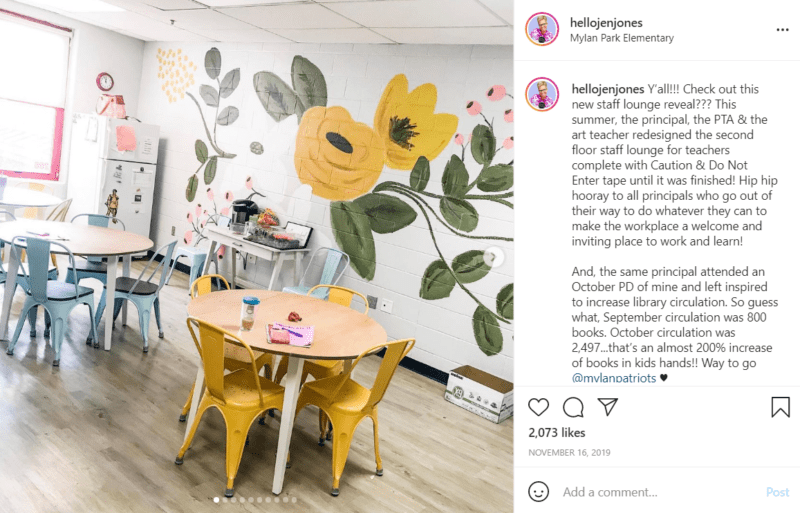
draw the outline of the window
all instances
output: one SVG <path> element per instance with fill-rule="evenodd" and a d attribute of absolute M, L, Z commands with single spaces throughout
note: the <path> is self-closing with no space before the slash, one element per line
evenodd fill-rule
<path fill-rule="evenodd" d="M 58 180 L 59 176 L 71 30 L 0 9 L 0 47 L 8 49 L 3 53 L 2 72 L 4 78 L 0 83 L 0 174 L 29 179 Z"/>

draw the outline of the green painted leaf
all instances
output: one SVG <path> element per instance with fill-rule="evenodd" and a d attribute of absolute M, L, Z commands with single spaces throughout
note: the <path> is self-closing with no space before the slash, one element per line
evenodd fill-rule
<path fill-rule="evenodd" d="M 355 199 L 353 202 L 361 208 L 368 217 L 372 231 L 376 233 L 385 234 L 395 232 L 411 224 L 416 219 L 417 215 L 416 211 L 410 206 L 402 200 L 396 197 L 384 194 L 370 193 Z"/>
<path fill-rule="evenodd" d="M 198 139 L 195 143 L 195 151 L 197 160 L 201 163 L 205 163 L 208 158 L 208 149 L 206 145 L 203 141 Z"/>
<path fill-rule="evenodd" d="M 196 194 L 198 186 L 199 181 L 196 175 L 192 175 L 189 179 L 185 193 L 186 199 L 190 202 L 194 201 Z"/>
<path fill-rule="evenodd" d="M 508 320 L 513 320 L 513 300 L 514 296 L 513 287 L 514 289 L 513 283 L 507 285 L 501 289 L 497 296 L 497 311 L 499 315 Z"/>
<path fill-rule="evenodd" d="M 452 155 L 445 168 L 442 178 L 442 188 L 445 195 L 454 198 L 462 198 L 469 191 L 469 174 L 462 160 L 456 155 Z"/>
<path fill-rule="evenodd" d="M 293 60 L 291 69 L 292 75 L 292 85 L 305 109 L 315 106 L 326 106 L 328 97 L 327 86 L 325 78 L 319 68 L 304 57 L 297 55 Z"/>
<path fill-rule="evenodd" d="M 456 282 L 446 263 L 442 260 L 436 260 L 427 267 L 423 275 L 419 294 L 421 298 L 428 300 L 435 300 L 445 298 L 449 296 L 455 286 Z"/>
<path fill-rule="evenodd" d="M 350 256 L 350 265 L 361 277 L 369 281 L 374 278 L 376 263 L 376 254 L 374 241 L 369 218 L 361 207 L 353 202 L 339 202 L 331 202 L 331 223 L 335 238 L 339 248 Z"/>
<path fill-rule="evenodd" d="M 217 79 L 220 74 L 222 65 L 221 60 L 221 55 L 219 51 L 216 47 L 212 47 L 205 55 L 205 68 L 208 75 L 211 79 Z"/>
<path fill-rule="evenodd" d="M 427 158 L 423 156 L 420 156 L 414 166 L 410 176 L 410 185 L 412 189 L 418 192 L 424 191 L 430 178 L 430 164 Z"/>
<path fill-rule="evenodd" d="M 264 153 L 264 148 L 262 144 L 259 142 L 255 141 L 251 143 L 250 148 L 251 152 L 256 155 L 260 155 Z"/>
<path fill-rule="evenodd" d="M 477 211 L 467 200 L 445 197 L 440 200 L 440 211 L 447 222 L 455 229 L 466 232 L 471 232 L 476 228 L 479 220 L 479 216 Z"/>
<path fill-rule="evenodd" d="M 208 85 L 200 85 L 200 94 L 205 103 L 209 106 L 213 107 L 217 107 L 219 103 L 219 98 L 217 90 L 213 87 Z"/>
<path fill-rule="evenodd" d="M 238 86 L 240 82 L 240 70 L 241 69 L 237 68 L 230 71 L 226 74 L 221 82 L 220 87 L 220 95 L 222 98 L 226 98 L 230 96 L 235 90 Z"/>
<path fill-rule="evenodd" d="M 218 160 L 218 156 L 212 156 L 208 161 L 205 168 L 204 173 L 204 181 L 206 185 L 210 184 L 214 179 L 216 175 Z"/>
<path fill-rule="evenodd" d="M 505 164 L 497 164 L 483 169 L 478 178 L 477 183 L 478 189 L 484 192 L 498 192 L 505 191 L 513 187 L 514 178 L 513 171 L 513 166 Z"/>
<path fill-rule="evenodd" d="M 457 256 L 453 259 L 452 268 L 461 283 L 472 283 L 479 280 L 488 274 L 491 268 L 486 262 L 484 258 L 484 251 L 478 250 L 471 250 Z"/>
<path fill-rule="evenodd" d="M 275 74 L 270 72 L 263 71 L 254 74 L 254 88 L 259 99 L 262 105 L 266 111 L 275 121 L 279 122 L 296 113 L 299 124 L 300 119 L 305 111 L 305 108 L 294 90 Z"/>
<path fill-rule="evenodd" d="M 497 320 L 491 312 L 485 307 L 481 305 L 474 312 L 472 321 L 474 337 L 481 351 L 488 356 L 492 356 L 497 354 L 502 350 L 503 340 L 503 336 Z"/>
<path fill-rule="evenodd" d="M 496 139 L 491 129 L 485 125 L 478 125 L 473 129 L 471 143 L 471 152 L 476 162 L 485 166 L 490 165 L 494 157 L 496 148 Z"/>
<path fill-rule="evenodd" d="M 228 106 L 223 109 L 219 114 L 217 118 L 217 122 L 219 125 L 226 126 L 230 125 L 238 119 L 239 115 L 239 109 L 233 106 Z"/>

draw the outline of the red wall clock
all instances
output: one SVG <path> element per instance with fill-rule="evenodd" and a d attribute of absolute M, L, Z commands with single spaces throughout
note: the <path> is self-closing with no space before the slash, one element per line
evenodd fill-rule
<path fill-rule="evenodd" d="M 110 74 L 105 72 L 101 72 L 97 77 L 96 81 L 98 88 L 104 91 L 108 91 L 114 87 L 114 81 Z"/>

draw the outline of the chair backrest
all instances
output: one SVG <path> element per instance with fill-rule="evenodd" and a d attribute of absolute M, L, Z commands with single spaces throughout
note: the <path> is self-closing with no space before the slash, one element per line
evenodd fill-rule
<path fill-rule="evenodd" d="M 52 194 L 53 190 L 51 187 L 42 183 L 28 182 L 20 182 L 22 183 L 17 183 L 15 187 L 28 189 L 29 190 L 40 192 L 46 192 Z M 30 219 L 37 219 L 38 217 L 39 207 L 28 207 L 23 210 L 23 218 Z"/>
<path fill-rule="evenodd" d="M 334 392 L 333 396 L 338 400 L 342 385 L 347 381 L 355 368 L 362 358 L 374 354 L 382 349 L 386 349 L 376 376 L 366 407 L 369 408 L 373 407 L 381 401 L 401 360 L 408 354 L 415 344 L 415 339 L 405 339 L 402 340 L 390 342 L 376 346 L 362 353 L 354 362 L 349 372 L 341 375 L 342 377 Z"/>
<path fill-rule="evenodd" d="M 108 228 L 109 224 L 112 220 L 121 225 L 123 231 L 126 230 L 124 223 L 120 220 L 107 215 L 83 213 L 84 214 L 79 214 L 73 217 L 70 222 L 74 224 L 77 219 L 85 217 L 89 226 Z M 91 262 L 102 262 L 103 258 L 101 257 L 88 257 L 87 260 Z"/>
<path fill-rule="evenodd" d="M 155 294 L 159 292 L 163 286 L 169 273 L 170 266 L 169 265 L 172 259 L 172 255 L 178 240 L 172 242 L 164 245 L 156 251 L 141 272 L 136 281 L 130 290 L 134 291 L 150 267 L 155 263 L 153 270 L 149 277 L 143 281 L 150 282 L 158 271 L 161 270 L 159 284 Z M 156 259 L 161 254 L 163 250 L 164 254 L 159 263 Z"/>
<path fill-rule="evenodd" d="M 36 302 L 44 303 L 47 299 L 47 291 L 48 273 L 51 257 L 51 246 L 58 246 L 64 249 L 69 256 L 70 270 L 73 274 L 73 279 L 75 287 L 75 297 L 78 297 L 77 275 L 75 269 L 75 259 L 71 251 L 63 244 L 39 238 L 18 236 L 13 238 L 11 248 L 14 253 L 14 257 L 19 261 L 19 255 L 18 250 L 23 250 L 18 245 L 24 242 L 28 261 L 28 269 L 20 267 L 29 286 L 29 291 Z"/>
<path fill-rule="evenodd" d="M 306 296 L 321 297 L 315 292 L 321 289 L 327 290 L 327 301 L 335 303 L 350 308 L 354 296 L 357 296 L 361 298 L 364 304 L 364 314 L 367 314 L 369 309 L 369 304 L 367 298 L 362 294 L 354 290 L 335 285 L 318 285 L 309 290 Z"/>
<path fill-rule="evenodd" d="M 210 395 L 224 404 L 226 400 L 224 390 L 225 352 L 224 347 L 226 343 L 232 343 L 245 348 L 250 356 L 252 369 L 262 405 L 264 400 L 254 353 L 248 344 L 234 335 L 217 326 L 193 317 L 187 317 L 187 325 L 201 358 L 205 375 L 205 383 Z M 199 337 L 195 332 L 195 328 L 199 333 Z"/>
<path fill-rule="evenodd" d="M 14 221 L 16 218 L 13 213 L 7 210 L 0 210 L 0 222 Z M 0 255 L 0 277 L 5 277 L 5 270 L 3 264 L 4 255 Z M 0 241 L 0 250 L 3 250 L 4 246 L 4 242 Z"/>
<path fill-rule="evenodd" d="M 62 222 L 66 221 L 66 216 L 71 205 L 72 199 L 68 199 L 55 206 L 46 219 L 49 221 Z"/>
<path fill-rule="evenodd" d="M 216 283 L 221 283 L 226 291 L 230 289 L 229 283 L 223 276 L 216 274 L 211 275 L 204 275 L 196 279 L 191 286 L 191 297 L 195 298 L 212 292 L 213 279 L 219 280 Z"/>
<path fill-rule="evenodd" d="M 301 282 L 301 286 L 314 286 L 307 283 L 308 272 L 316 267 L 315 266 L 322 265 L 322 269 L 319 281 L 313 284 L 330 285 L 336 285 L 344 272 L 350 261 L 350 257 L 345 253 L 336 249 L 332 248 L 321 247 L 316 250 L 312 256 L 311 260 L 304 273 Z M 327 252 L 324 263 L 320 260 L 323 252 Z M 318 293 L 316 297 L 320 297 L 324 298 L 325 296 Z"/>

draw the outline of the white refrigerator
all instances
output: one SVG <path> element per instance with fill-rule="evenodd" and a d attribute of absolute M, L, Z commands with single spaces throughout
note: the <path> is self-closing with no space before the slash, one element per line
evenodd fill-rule
<path fill-rule="evenodd" d="M 69 217 L 82 213 L 89 213 L 115 216 L 125 224 L 126 230 L 149 238 L 159 144 L 159 127 L 130 120 L 112 118 L 90 114 L 75 114 L 73 118 L 69 159 L 67 197 L 73 199 Z"/>

